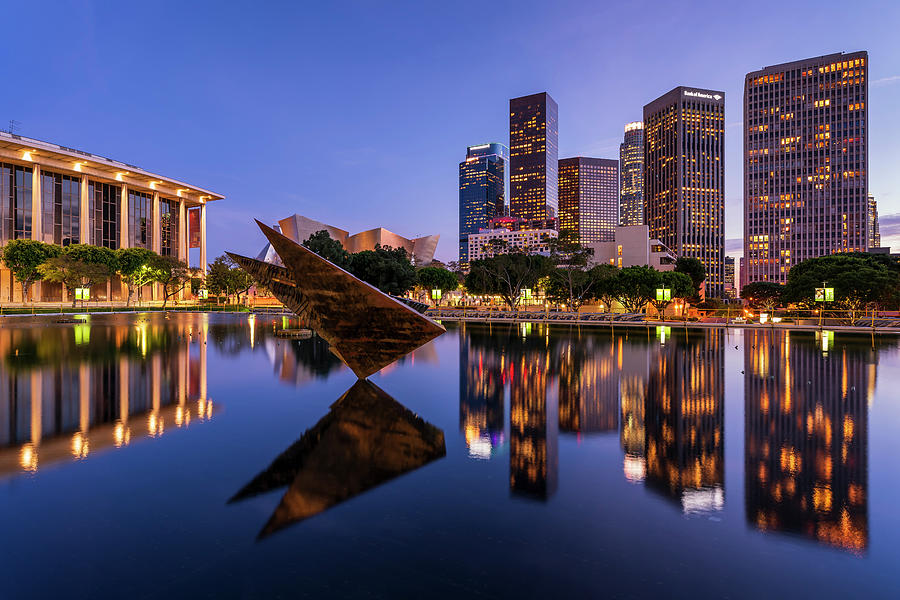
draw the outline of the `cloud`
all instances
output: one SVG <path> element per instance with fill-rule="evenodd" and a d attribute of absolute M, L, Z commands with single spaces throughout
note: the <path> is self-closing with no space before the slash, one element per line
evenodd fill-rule
<path fill-rule="evenodd" d="M 726 254 L 736 252 L 743 251 L 743 238 L 727 238 L 725 241 L 725 250 Z"/>
<path fill-rule="evenodd" d="M 872 85 L 877 87 L 880 86 L 889 85 L 893 83 L 900 82 L 900 75 L 895 75 L 881 78 L 871 81 Z"/>

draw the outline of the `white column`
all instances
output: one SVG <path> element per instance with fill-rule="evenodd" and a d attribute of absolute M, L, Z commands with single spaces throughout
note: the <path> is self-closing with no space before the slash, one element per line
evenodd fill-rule
<path fill-rule="evenodd" d="M 200 257 L 201 267 L 204 278 L 207 273 L 207 249 L 206 226 L 206 202 L 200 205 L 200 237 L 201 235 Z"/>
<path fill-rule="evenodd" d="M 179 200 L 178 205 L 178 229 L 177 252 L 178 258 L 186 262 L 188 261 L 187 232 L 186 209 L 184 200 Z"/>
<path fill-rule="evenodd" d="M 79 230 L 79 242 L 83 244 L 89 244 L 92 227 L 89 211 L 89 187 L 87 175 L 83 175 L 81 181 L 80 207 Z"/>
<path fill-rule="evenodd" d="M 129 246 L 129 239 L 128 230 L 129 224 L 128 201 L 128 191 L 127 186 L 123 182 L 121 189 L 120 227 L 120 247 L 125 248 Z"/>
<path fill-rule="evenodd" d="M 31 239 L 34 240 L 44 241 L 42 221 L 42 206 L 41 202 L 42 198 L 41 187 L 41 168 L 39 164 L 32 164 L 33 177 L 32 184 L 32 208 Z M 42 292 L 40 282 L 36 282 L 32 287 L 29 293 L 32 301 L 38 301 L 42 300 Z"/>
<path fill-rule="evenodd" d="M 158 192 L 154 192 L 152 196 L 151 207 L 151 249 L 158 254 L 161 253 L 161 238 L 160 215 L 160 198 Z M 152 298 L 155 301 L 160 299 L 160 284 L 155 282 L 151 284 Z"/>

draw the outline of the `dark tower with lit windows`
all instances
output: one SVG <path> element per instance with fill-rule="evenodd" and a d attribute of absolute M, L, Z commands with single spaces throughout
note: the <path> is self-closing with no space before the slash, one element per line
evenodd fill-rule
<path fill-rule="evenodd" d="M 558 201 L 558 106 L 551 96 L 545 92 L 537 94 L 511 99 L 510 106 L 510 216 L 529 220 L 545 220 L 557 217 Z"/>
<path fill-rule="evenodd" d="M 705 285 L 706 296 L 721 298 L 724 293 L 724 149 L 724 92 L 696 88 L 678 87 L 644 106 L 643 113 L 645 138 L 644 179 L 644 224 L 649 226 L 649 238 L 659 240 L 680 257 L 692 257 L 701 260 L 707 274 Z"/>

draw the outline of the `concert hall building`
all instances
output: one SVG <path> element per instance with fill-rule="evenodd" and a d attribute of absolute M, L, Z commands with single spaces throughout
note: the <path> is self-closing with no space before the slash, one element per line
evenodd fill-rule
<path fill-rule="evenodd" d="M 222 195 L 112 159 L 60 145 L 28 138 L 11 133 L 0 132 L 0 246 L 14 239 L 32 239 L 65 246 L 76 243 L 89 244 L 111 248 L 144 247 L 163 255 L 175 256 L 190 264 L 189 249 L 198 248 L 194 261 L 205 273 L 207 261 L 206 230 L 206 207 L 208 202 L 224 199 Z M 0 302 L 22 302 L 22 288 L 5 266 L 0 265 Z M 43 282 L 33 285 L 28 298 L 40 301 L 65 301 L 67 295 L 58 283 Z M 125 300 L 127 293 L 124 285 L 115 278 L 91 291 L 92 300 Z"/>

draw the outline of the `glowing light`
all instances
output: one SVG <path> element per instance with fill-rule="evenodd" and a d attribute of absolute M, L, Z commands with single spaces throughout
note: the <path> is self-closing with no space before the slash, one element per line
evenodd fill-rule
<path fill-rule="evenodd" d="M 71 448 L 73 456 L 78 460 L 87 456 L 89 452 L 89 444 L 88 440 L 81 431 L 74 433 L 72 440 Z"/>
<path fill-rule="evenodd" d="M 38 455 L 36 449 L 31 443 L 27 443 L 20 449 L 20 464 L 24 470 L 35 472 L 37 470 L 38 462 Z"/>

